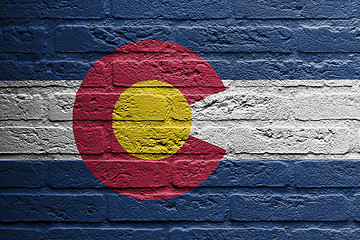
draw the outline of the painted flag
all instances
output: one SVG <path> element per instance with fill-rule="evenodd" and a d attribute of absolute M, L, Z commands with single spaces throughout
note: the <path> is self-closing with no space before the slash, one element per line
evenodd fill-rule
<path fill-rule="evenodd" d="M 0 2 L 0 54 L 1 58 L 0 77 L 0 239 L 358 239 L 360 169 L 359 152 L 359 33 L 358 29 L 360 2 L 345 0 L 295 1 L 282 0 L 264 1 L 232 0 L 214 1 L 131 1 L 123 0 L 101 1 L 31 1 L 17 0 Z"/>

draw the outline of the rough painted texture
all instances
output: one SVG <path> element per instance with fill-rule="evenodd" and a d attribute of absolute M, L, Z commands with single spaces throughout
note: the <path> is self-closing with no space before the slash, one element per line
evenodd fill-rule
<path fill-rule="evenodd" d="M 269 2 L 258 0 L 246 0 L 244 1 L 239 1 L 235 8 L 236 12 L 235 14 L 236 18 L 263 19 L 305 19 L 309 18 L 316 19 L 348 19 L 357 16 L 359 5 L 358 1 L 341 0 L 337 1 L 319 0 L 299 0 L 295 1 L 291 0 L 273 0 Z"/>
<path fill-rule="evenodd" d="M 0 226 L 0 239 L 274 239 L 359 239 L 360 205 L 360 126 L 359 122 L 360 56 L 359 26 L 360 4 L 359 0 L 220 0 L 192 1 L 158 0 L 153 1 L 127 0 L 49 0 L 5 0 L 0 2 L 0 80 L 9 80 L 0 82 L 0 160 Z M 133 162 L 133 171 L 120 171 L 121 184 L 116 185 L 111 177 L 105 183 L 131 193 L 138 188 L 160 189 L 169 184 L 176 189 L 194 189 L 190 192 L 168 200 L 147 201 L 130 198 L 116 193 L 94 176 L 81 159 L 73 137 L 72 118 L 76 93 L 83 79 L 98 60 L 124 44 L 148 39 L 174 42 L 194 51 L 211 64 L 228 89 L 201 101 L 215 86 L 207 81 L 194 80 L 191 84 L 185 84 L 184 78 L 196 77 L 209 71 L 201 63 L 190 58 L 182 62 L 188 69 L 179 75 L 173 74 L 177 69 L 172 60 L 164 61 L 164 53 L 149 51 L 152 61 L 116 61 L 110 64 L 98 63 L 96 69 L 112 69 L 111 75 L 104 71 L 97 71 L 84 87 L 92 93 L 80 95 L 80 101 L 91 101 L 90 106 L 77 106 L 89 124 L 73 131 L 82 131 L 86 139 L 93 139 L 93 145 L 87 145 L 86 141 L 78 143 L 82 150 L 92 158 L 123 159 L 111 165 L 121 168 L 129 156 L 115 144 L 108 141 L 110 132 L 101 126 L 113 110 L 106 98 L 116 89 L 124 89 L 127 85 L 118 80 L 124 67 L 138 69 L 132 73 L 143 76 L 152 73 L 175 78 L 180 91 L 188 91 L 184 96 L 190 101 L 193 120 L 191 135 L 224 148 L 227 152 L 214 172 L 195 189 L 199 182 L 189 177 L 219 163 L 212 149 L 194 140 L 194 146 L 187 145 L 188 149 L 197 153 L 198 161 L 189 163 L 187 154 L 182 153 L 170 164 L 160 160 L 156 164 L 161 171 L 151 172 L 147 162 Z M 200 85 L 207 87 L 194 91 L 190 87 Z M 100 77 L 103 81 L 93 81 Z"/>
<path fill-rule="evenodd" d="M 11 18 L 21 19 L 25 18 L 34 19 L 42 18 L 57 19 L 100 19 L 105 17 L 104 8 L 104 1 L 85 0 L 78 0 L 72 1 L 68 0 L 52 1 L 40 0 L 42 1 L 15 0 L 16 1 L 7 0 L 0 3 L 0 8 L 2 9 L 2 13 L 0 17 L 4 19 Z"/>
<path fill-rule="evenodd" d="M 137 199 L 156 200 L 169 199 L 194 188 L 176 188 L 168 178 L 168 172 L 172 171 L 173 178 L 185 186 L 188 182 L 195 187 L 205 180 L 215 169 L 225 153 L 223 149 L 189 135 L 191 128 L 191 112 L 189 104 L 199 101 L 209 96 L 225 90 L 223 83 L 215 71 L 202 57 L 190 50 L 180 45 L 168 41 L 152 40 L 142 40 L 119 47 L 109 54 L 97 61 L 87 74 L 77 92 L 73 109 L 73 128 L 74 138 L 81 157 L 95 176 L 114 191 Z M 164 164 L 153 160 L 164 159 Z"/>
<path fill-rule="evenodd" d="M 289 195 L 232 195 L 230 198 L 230 219 L 237 221 L 316 221 L 345 221 L 349 218 L 348 211 L 349 201 L 342 195 L 319 195 L 313 196 L 309 195 L 305 196 L 297 195 Z"/>
<path fill-rule="evenodd" d="M 194 239 L 204 238 L 219 239 L 248 238 L 263 239 L 322 239 L 326 238 L 357 239 L 360 231 L 354 226 L 360 219 L 360 198 L 357 189 L 360 185 L 359 134 L 357 103 L 360 80 L 297 80 L 279 81 L 275 80 L 231 81 L 224 80 L 227 90 L 191 105 L 193 118 L 192 135 L 226 148 L 227 152 L 217 168 L 200 186 L 190 192 L 168 200 L 147 201 L 134 199 L 114 193 L 90 172 L 78 154 L 72 134 L 72 106 L 81 81 L 10 81 L 0 82 L 0 95 L 5 97 L 3 109 L 11 109 L 9 98 L 16 100 L 25 96 L 26 107 L 13 112 L 5 110 L 5 114 L 22 117 L 1 122 L 1 158 L 7 161 L 0 161 L 0 199 L 3 212 L 0 227 L 0 234 L 18 239 L 28 236 L 49 239 L 64 238 L 83 239 L 89 237 L 99 239 L 123 235 L 131 239 L 146 238 L 181 239 L 185 238 Z M 146 169 L 146 162 L 134 164 L 132 172 L 122 172 L 122 184 L 116 187 L 162 188 L 170 183 L 177 188 L 192 188 L 198 186 L 196 182 L 182 180 L 197 171 L 205 168 L 206 164 L 199 163 L 200 168 L 194 169 L 181 159 L 187 156 L 183 155 L 170 165 L 158 160 L 159 169 L 168 169 L 166 174 L 155 173 L 156 178 L 142 173 L 139 169 Z M 119 154 L 126 160 L 126 155 L 107 143 L 106 132 L 92 136 L 100 143 L 88 149 L 94 156 Z M 87 227 L 89 222 L 98 222 L 107 227 Z M 89 119 L 97 122 L 101 115 L 89 115 Z M 38 223 L 52 223 L 52 228 L 42 225 Z M 114 162 L 113 166 L 121 167 L 121 162 Z M 57 161 L 29 161 L 58 159 Z M 29 111 L 35 105 L 38 111 Z M 88 112 L 98 108 L 96 104 Z M 112 186 L 113 182 L 107 181 L 108 186 Z"/>
<path fill-rule="evenodd" d="M 102 195 L 96 194 L 77 195 L 69 194 L 43 194 L 2 194 L 0 197 L 2 215 L 0 219 L 3 222 L 32 221 L 52 221 L 56 222 L 58 221 L 62 222 L 66 221 L 81 222 L 100 222 L 104 220 L 106 207 L 103 203 L 105 199 Z"/>
<path fill-rule="evenodd" d="M 0 2 L 0 17 L 3 24 L 0 30 L 0 80 L 62 80 L 83 79 L 90 66 L 97 60 L 124 44 L 141 40 L 150 39 L 172 41 L 183 45 L 194 51 L 203 53 L 204 60 L 217 62 L 213 66 L 222 79 L 359 79 L 359 46 L 358 27 L 360 4 L 358 0 L 275 0 L 269 1 L 253 0 L 163 1 L 151 1 L 109 0 L 99 1 L 89 0 L 83 1 L 55 0 L 49 1 L 18 0 Z"/>

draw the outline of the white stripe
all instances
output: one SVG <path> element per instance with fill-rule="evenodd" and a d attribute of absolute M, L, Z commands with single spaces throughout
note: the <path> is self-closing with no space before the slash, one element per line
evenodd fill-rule
<path fill-rule="evenodd" d="M 228 150 L 225 158 L 248 159 L 297 159 L 311 158 L 315 159 L 334 158 L 359 158 L 360 95 L 359 90 L 360 80 L 223 80 L 227 90 L 221 93 L 213 95 L 201 101 L 191 105 L 193 118 L 192 135 Z M 1 140 L 0 150 L 2 159 L 80 159 L 74 141 L 72 131 L 72 110 L 76 93 L 81 81 L 1 81 L 0 86 L 1 101 L 0 130 Z"/>

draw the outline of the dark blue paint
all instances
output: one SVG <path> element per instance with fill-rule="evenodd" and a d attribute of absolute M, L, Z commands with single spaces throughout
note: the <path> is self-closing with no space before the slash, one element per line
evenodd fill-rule
<path fill-rule="evenodd" d="M 48 165 L 41 162 L 31 161 L 2 161 L 0 165 L 0 184 L 1 188 L 16 187 L 33 188 L 46 186 L 48 182 L 48 168 L 47 170 Z"/>
<path fill-rule="evenodd" d="M 126 0 L 98 1 L 91 0 L 81 1 L 31 1 L 18 0 L 14 1 L 1 1 L 0 6 L 0 80 L 82 80 L 91 67 L 96 61 L 124 44 L 141 40 L 152 39 L 171 41 L 185 46 L 198 53 L 206 59 L 214 61 L 214 67 L 222 79 L 359 79 L 359 33 L 357 21 L 360 10 L 360 2 L 353 0 L 331 1 L 333 0 L 309 1 L 276 0 L 270 1 L 250 0 L 164 1 L 130 1 Z M 332 55 L 318 55 L 318 53 L 332 53 Z M 306 60 L 301 54 L 306 53 Z"/>
<path fill-rule="evenodd" d="M 326 162 L 309 160 L 305 161 L 289 161 L 223 160 L 213 174 L 195 190 L 171 199 L 151 201 L 139 200 L 118 194 L 107 188 L 95 178 L 87 168 L 83 161 L 13 161 L 0 161 L 0 187 L 2 192 L 0 196 L 0 236 L 5 239 L 20 239 L 26 235 L 48 239 L 83 239 L 90 235 L 94 239 L 111 238 L 116 235 L 125 236 L 131 239 L 150 239 L 154 237 L 162 239 L 195 239 L 208 237 L 223 239 L 244 238 L 267 239 L 271 238 L 284 239 L 290 234 L 298 239 L 311 233 L 298 230 L 287 230 L 287 221 L 296 223 L 317 222 L 324 224 L 331 222 L 341 223 L 353 219 L 360 221 L 360 198 L 358 193 L 352 197 L 346 196 L 349 189 L 356 189 L 359 184 L 357 176 L 360 161 L 333 160 Z M 314 236 L 358 236 L 358 232 L 319 230 Z M 243 222 L 242 229 L 235 229 L 229 222 Z M 264 222 L 284 222 L 271 228 Z M 187 222 L 199 223 L 189 229 Z M 212 227 L 203 223 L 218 223 Z M 27 225 L 16 225 L 16 222 L 23 222 Z M 142 225 L 141 229 L 137 229 L 137 222 Z M 51 228 L 45 227 L 51 223 Z M 96 226 L 90 223 L 102 224 Z M 68 223 L 65 227 L 62 223 Z"/>

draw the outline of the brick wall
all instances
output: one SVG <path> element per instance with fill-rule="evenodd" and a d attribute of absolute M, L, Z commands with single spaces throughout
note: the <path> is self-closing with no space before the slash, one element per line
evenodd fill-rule
<path fill-rule="evenodd" d="M 359 28 L 360 2 L 356 0 L 292 1 L 288 0 L 158 1 L 105 0 L 101 1 L 33 1 L 18 0 L 0 2 L 0 93 L 0 238 L 5 239 L 352 239 L 360 239 L 360 140 L 360 92 L 360 32 Z M 225 149 L 226 153 L 214 173 L 195 190 L 167 200 L 147 201 L 127 197 L 110 190 L 91 173 L 81 159 L 75 143 L 72 127 L 72 112 L 76 93 L 84 77 L 97 60 L 124 44 L 147 39 L 171 41 L 191 49 L 209 62 L 223 80 L 226 90 L 191 105 L 193 121 L 191 135 Z M 96 136 L 99 140 L 96 155 L 112 153 L 106 136 Z M 178 188 L 193 187 L 185 185 L 174 176 L 172 184 Z"/>

